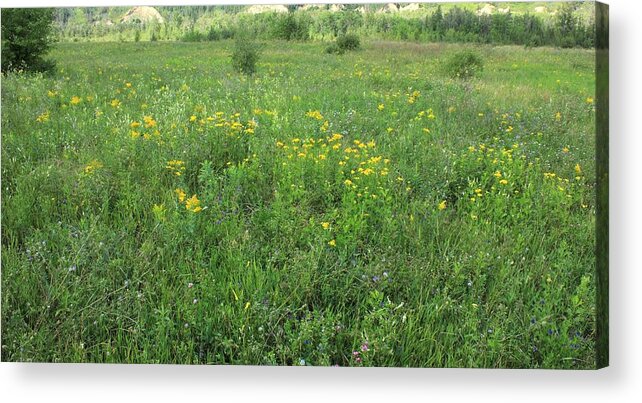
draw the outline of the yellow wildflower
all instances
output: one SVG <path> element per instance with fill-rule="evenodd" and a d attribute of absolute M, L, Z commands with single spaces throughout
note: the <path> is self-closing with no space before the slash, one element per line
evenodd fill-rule
<path fill-rule="evenodd" d="M 444 210 L 446 207 L 446 201 L 444 200 L 442 201 L 438 204 L 438 209 L 440 210 Z"/>
<path fill-rule="evenodd" d="M 320 111 L 316 110 L 317 111 L 310 111 L 306 112 L 306 116 L 309 117 L 319 120 L 323 120 L 324 118 Z"/>
<path fill-rule="evenodd" d="M 158 124 L 157 123 L 151 116 L 144 116 L 143 119 L 145 123 L 145 127 L 148 128 L 154 127 Z"/>
<path fill-rule="evenodd" d="M 42 123 L 46 122 L 49 120 L 49 116 L 50 116 L 48 111 L 46 111 L 44 112 L 36 118 L 36 121 Z"/>
<path fill-rule="evenodd" d="M 200 201 L 195 194 L 192 197 L 186 200 L 185 205 L 186 209 L 195 213 L 199 213 L 202 209 L 200 206 Z"/>
<path fill-rule="evenodd" d="M 328 222 L 322 222 L 321 225 L 324 228 L 322 229 L 328 230 L 330 226 L 330 223 Z"/>
<path fill-rule="evenodd" d="M 97 160 L 93 160 L 87 165 L 86 165 L 84 169 L 84 173 L 88 175 L 92 174 L 95 170 L 103 167 L 103 164 Z"/>
<path fill-rule="evenodd" d="M 582 172 L 581 166 L 578 164 L 580 163 L 576 164 L 574 168 L 577 175 L 580 175 Z"/>
<path fill-rule="evenodd" d="M 503 179 L 498 182 L 503 185 L 509 184 L 507 183 L 509 182 L 505 179 Z"/>
<path fill-rule="evenodd" d="M 181 188 L 177 188 L 176 190 L 175 188 L 175 193 L 176 193 L 180 203 L 184 202 L 185 198 L 186 198 L 186 194 Z"/>
<path fill-rule="evenodd" d="M 332 247 L 336 247 L 336 240 L 332 239 L 334 240 L 330 240 L 328 243 L 328 245 Z"/>
<path fill-rule="evenodd" d="M 113 99 L 110 103 L 111 106 L 115 108 L 118 108 L 120 106 L 121 102 L 119 100 L 115 99 Z"/>
<path fill-rule="evenodd" d="M 182 174 L 185 170 L 186 169 L 183 161 L 179 160 L 170 160 L 165 167 L 177 176 L 181 176 Z"/>
<path fill-rule="evenodd" d="M 70 101 L 70 102 L 72 105 L 76 105 L 80 103 L 82 100 L 81 98 L 77 96 L 73 96 Z"/>

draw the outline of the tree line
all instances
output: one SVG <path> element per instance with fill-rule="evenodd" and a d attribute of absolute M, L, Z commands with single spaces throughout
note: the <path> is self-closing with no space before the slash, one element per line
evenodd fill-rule
<path fill-rule="evenodd" d="M 157 41 L 209 41 L 232 38 L 240 31 L 256 39 L 311 40 L 330 41 L 348 33 L 355 34 L 364 39 L 407 40 L 422 42 L 457 42 L 535 46 L 576 47 L 590 48 L 594 46 L 594 30 L 593 21 L 581 19 L 576 12 L 579 2 L 568 2 L 560 5 L 555 15 L 497 13 L 486 15 L 455 6 L 443 11 L 440 4 L 428 12 L 414 14 L 378 13 L 369 5 L 371 12 L 363 13 L 359 12 L 356 5 L 348 5 L 342 11 L 332 12 L 322 5 L 318 8 L 304 11 L 297 5 L 289 5 L 287 13 L 268 13 L 254 14 L 242 13 L 244 6 L 225 6 L 157 7 L 165 21 L 161 23 L 155 21 L 122 23 L 120 19 L 127 11 L 128 7 L 58 8 L 53 11 L 54 33 L 61 41 Z"/>

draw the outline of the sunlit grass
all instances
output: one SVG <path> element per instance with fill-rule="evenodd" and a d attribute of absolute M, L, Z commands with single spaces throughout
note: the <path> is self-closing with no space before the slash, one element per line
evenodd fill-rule
<path fill-rule="evenodd" d="M 339 56 L 325 54 L 323 43 L 265 43 L 256 75 L 249 79 L 234 73 L 230 64 L 231 41 L 204 44 L 149 43 L 61 44 L 53 51 L 59 70 L 54 78 L 10 74 L 2 80 L 2 359 L 9 361 L 48 361 L 310 365 L 589 368 L 594 366 L 594 222 L 594 54 L 585 50 L 524 49 L 520 47 L 475 47 L 486 63 L 483 72 L 469 81 L 452 80 L 440 71 L 445 58 L 466 46 L 365 42 L 362 50 Z"/>

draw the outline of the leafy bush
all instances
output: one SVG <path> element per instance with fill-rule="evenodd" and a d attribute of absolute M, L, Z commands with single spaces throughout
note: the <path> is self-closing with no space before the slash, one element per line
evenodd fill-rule
<path fill-rule="evenodd" d="M 354 34 L 347 34 L 338 37 L 335 43 L 330 44 L 326 49 L 326 53 L 342 55 L 347 51 L 356 50 L 360 48 L 360 40 L 358 36 Z"/>
<path fill-rule="evenodd" d="M 4 9 L 2 13 L 1 29 L 3 41 L 2 46 L 2 57 L 1 68 L 2 72 L 17 70 L 45 72 L 53 70 L 55 65 L 53 61 L 43 59 L 53 42 L 52 33 L 53 9 L 19 9 Z"/>
<path fill-rule="evenodd" d="M 191 30 L 186 33 L 185 33 L 181 39 L 181 41 L 186 42 L 200 42 L 205 40 L 206 36 L 202 33 L 198 31 L 194 30 Z"/>
<path fill-rule="evenodd" d="M 360 40 L 358 36 L 354 34 L 347 34 L 337 37 L 336 43 L 339 49 L 346 51 L 356 50 L 360 48 Z"/>
<path fill-rule="evenodd" d="M 345 51 L 339 47 L 336 43 L 332 43 L 325 49 L 326 53 L 331 54 L 338 54 L 340 55 L 345 53 Z"/>
<path fill-rule="evenodd" d="M 254 74 L 256 70 L 256 64 L 259 58 L 259 48 L 257 44 L 245 37 L 241 37 L 236 40 L 234 49 L 232 55 L 232 66 L 237 72 L 248 75 Z"/>
<path fill-rule="evenodd" d="M 235 33 L 231 30 L 226 28 L 218 29 L 212 26 L 208 31 L 206 39 L 208 41 L 215 41 L 233 38 Z"/>
<path fill-rule="evenodd" d="M 467 50 L 455 53 L 448 59 L 444 67 L 445 72 L 452 77 L 465 79 L 473 77 L 479 72 L 483 70 L 483 59 L 476 53 Z"/>
<path fill-rule="evenodd" d="M 293 14 L 288 14 L 278 19 L 275 25 L 273 34 L 276 38 L 290 41 L 291 40 L 299 40 L 304 41 L 309 39 L 309 20 L 304 18 L 296 18 Z"/>

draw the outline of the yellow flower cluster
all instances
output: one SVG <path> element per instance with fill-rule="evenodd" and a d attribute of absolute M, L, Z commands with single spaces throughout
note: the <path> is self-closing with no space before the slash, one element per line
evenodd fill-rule
<path fill-rule="evenodd" d="M 167 162 L 166 169 L 170 170 L 173 174 L 177 176 L 181 176 L 184 172 L 186 168 L 184 162 L 180 160 L 171 160 Z"/>
<path fill-rule="evenodd" d="M 433 120 L 437 119 L 432 108 L 430 108 L 426 110 L 419 111 L 415 117 L 415 120 L 419 121 L 425 118 L 429 120 Z"/>
<path fill-rule="evenodd" d="M 408 95 L 408 99 L 407 100 L 408 104 L 413 104 L 417 101 L 416 100 L 420 95 L 420 91 L 416 90 L 411 93 L 412 94 L 406 94 Z"/>
<path fill-rule="evenodd" d="M 324 118 L 320 111 L 316 110 L 317 111 L 308 111 L 306 114 L 307 117 L 310 117 L 319 120 L 323 120 Z"/>
<path fill-rule="evenodd" d="M 208 128 L 227 128 L 227 134 L 232 137 L 238 137 L 243 133 L 250 134 L 254 134 L 257 124 L 255 120 L 250 120 L 243 124 L 240 120 L 240 114 L 238 112 L 226 117 L 224 112 L 217 111 L 213 116 L 207 116 L 199 118 L 197 115 L 191 115 L 189 119 L 190 124 L 195 127 L 197 132 L 203 132 Z"/>
<path fill-rule="evenodd" d="M 157 124 L 157 122 L 151 117 L 153 116 L 144 116 L 143 119 L 145 127 L 146 128 L 151 128 L 156 126 Z"/>
<path fill-rule="evenodd" d="M 145 140 L 149 140 L 153 138 L 162 143 L 160 139 L 160 132 L 157 128 L 157 121 L 151 116 L 144 116 L 142 123 L 138 121 L 133 121 L 130 125 L 131 130 L 130 133 L 130 137 L 133 139 L 137 139 L 142 136 Z M 142 125 L 144 128 L 149 129 L 156 128 L 152 131 L 145 131 L 142 133 L 138 130 Z"/>
<path fill-rule="evenodd" d="M 36 121 L 40 123 L 43 123 L 48 121 L 50 116 L 49 112 L 47 110 L 40 115 L 37 118 L 36 116 Z"/>
<path fill-rule="evenodd" d="M 91 175 L 94 171 L 103 167 L 103 165 L 100 161 L 96 160 L 92 160 L 89 164 L 86 165 L 84 169 L 84 173 L 87 175 Z"/>
<path fill-rule="evenodd" d="M 195 194 L 191 197 L 187 198 L 186 194 L 183 189 L 179 188 L 174 189 L 179 201 L 182 205 L 184 203 L 187 210 L 192 212 L 197 213 L 203 210 L 201 206 L 201 202 Z"/>

